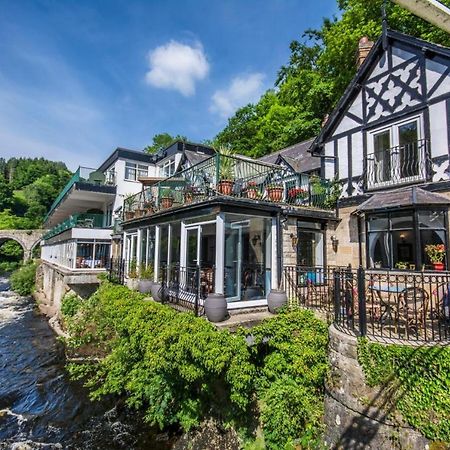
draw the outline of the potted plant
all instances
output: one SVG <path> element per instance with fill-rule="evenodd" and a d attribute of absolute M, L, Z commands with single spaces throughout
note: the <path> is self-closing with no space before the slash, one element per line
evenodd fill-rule
<path fill-rule="evenodd" d="M 153 284 L 153 274 L 154 276 L 153 266 L 149 264 L 149 265 L 146 266 L 143 264 L 140 269 L 139 278 L 138 288 L 139 292 L 144 293 L 149 293 Z"/>
<path fill-rule="evenodd" d="M 273 314 L 274 314 L 278 311 L 277 310 L 287 305 L 287 295 L 285 291 L 281 289 L 272 289 L 269 293 L 267 298 L 268 306 L 269 311 Z"/>
<path fill-rule="evenodd" d="M 402 270 L 406 270 L 408 267 L 408 263 L 406 262 L 399 261 L 395 264 L 395 268 Z"/>
<path fill-rule="evenodd" d="M 380 261 L 375 261 L 374 264 L 374 268 L 377 269 L 381 269 L 382 267 L 382 262 Z"/>
<path fill-rule="evenodd" d="M 218 184 L 217 189 L 220 194 L 227 195 L 231 195 L 233 190 L 234 182 L 234 168 L 235 162 L 232 156 L 234 153 L 231 149 L 224 147 L 222 149 L 221 147 L 217 156 L 219 159 L 219 180 Z"/>
<path fill-rule="evenodd" d="M 192 203 L 194 196 L 196 192 L 194 186 L 188 185 L 184 190 L 184 199 L 185 203 Z"/>
<path fill-rule="evenodd" d="M 144 212 L 145 215 L 148 215 L 152 213 L 153 211 L 153 205 L 152 201 L 148 200 L 145 200 L 143 204 Z"/>
<path fill-rule="evenodd" d="M 130 220 L 134 218 L 135 216 L 135 211 L 133 210 L 134 200 L 134 194 L 129 194 L 125 196 L 124 201 L 124 220 Z"/>
<path fill-rule="evenodd" d="M 250 181 L 247 183 L 246 190 L 246 197 L 252 199 L 256 199 L 258 198 L 258 194 L 257 183 L 254 181 Z"/>
<path fill-rule="evenodd" d="M 288 202 L 291 203 L 299 205 L 303 204 L 306 199 L 307 199 L 309 194 L 307 190 L 300 187 L 295 187 L 288 190 L 287 195 Z"/>
<path fill-rule="evenodd" d="M 428 257 L 433 264 L 435 270 L 440 271 L 444 270 L 444 264 L 443 262 L 445 258 L 446 249 L 444 244 L 430 244 L 425 246 L 425 251 Z"/>
<path fill-rule="evenodd" d="M 136 260 L 131 260 L 129 264 L 128 271 L 127 286 L 131 289 L 136 290 L 138 285 L 138 281 L 137 277 L 138 277 Z"/>
<path fill-rule="evenodd" d="M 160 198 L 161 206 L 164 209 L 170 208 L 174 205 L 173 204 L 174 201 L 172 192 L 169 188 L 165 188 L 161 190 Z"/>
<path fill-rule="evenodd" d="M 284 187 L 281 184 L 275 183 L 271 184 L 269 184 L 266 188 L 268 199 L 273 202 L 281 202 L 283 198 Z"/>

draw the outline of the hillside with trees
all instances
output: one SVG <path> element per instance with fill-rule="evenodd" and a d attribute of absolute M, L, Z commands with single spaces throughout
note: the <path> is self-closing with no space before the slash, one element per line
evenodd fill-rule
<path fill-rule="evenodd" d="M 237 152 L 254 157 L 259 157 L 317 135 L 326 114 L 330 113 L 356 72 L 356 56 L 359 39 L 364 36 L 374 41 L 380 36 L 382 29 L 382 10 L 383 0 L 338 0 L 340 18 L 324 19 L 322 26 L 319 30 L 307 30 L 304 34 L 302 40 L 295 40 L 290 45 L 291 52 L 289 62 L 280 68 L 273 89 L 268 90 L 256 104 L 249 104 L 241 108 L 228 120 L 228 125 L 215 137 L 215 144 L 229 147 Z M 442 45 L 450 46 L 450 36 L 445 32 L 420 19 L 393 3 L 387 2 L 387 15 L 389 27 L 398 31 Z M 445 5 L 450 6 L 450 0 L 441 0 Z"/>

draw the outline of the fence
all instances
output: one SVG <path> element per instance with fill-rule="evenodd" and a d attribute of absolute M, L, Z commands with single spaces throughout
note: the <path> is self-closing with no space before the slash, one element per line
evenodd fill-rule
<path fill-rule="evenodd" d="M 108 281 L 120 284 L 124 284 L 125 272 L 125 260 L 121 258 L 110 258 L 109 264 L 107 268 L 108 270 Z"/>
<path fill-rule="evenodd" d="M 192 310 L 196 316 L 200 316 L 204 315 L 204 302 L 208 294 L 214 291 L 214 283 L 215 273 L 214 268 L 201 268 L 200 266 L 182 267 L 175 265 L 161 267 L 161 298 L 163 303 L 167 302 L 180 307 L 185 310 Z"/>
<path fill-rule="evenodd" d="M 362 336 L 368 335 L 380 338 L 427 342 L 446 341 L 450 336 L 450 317 L 449 313 L 450 297 L 450 272 L 437 273 L 384 271 L 367 271 L 362 268 L 356 270 L 348 269 L 335 269 L 333 276 L 332 294 L 334 309 L 334 322 L 337 327 L 354 332 Z"/>

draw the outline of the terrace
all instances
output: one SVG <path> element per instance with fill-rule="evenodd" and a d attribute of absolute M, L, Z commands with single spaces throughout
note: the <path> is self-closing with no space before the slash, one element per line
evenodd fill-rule
<path fill-rule="evenodd" d="M 44 240 L 47 240 L 65 231 L 69 230 L 73 228 L 105 228 L 105 215 L 101 214 L 82 213 L 80 214 L 74 214 L 48 231 L 43 237 Z"/>
<path fill-rule="evenodd" d="M 287 167 L 259 162 L 243 157 L 217 154 L 164 180 L 155 180 L 154 184 L 144 189 L 140 193 L 126 198 L 124 202 L 124 220 L 129 221 L 140 217 L 152 215 L 163 210 L 180 207 L 210 200 L 216 198 L 226 198 L 241 201 L 267 203 L 275 204 L 292 208 L 310 208 L 330 210 L 334 209 L 339 192 L 337 186 L 330 182 L 319 178 L 297 173 Z"/>

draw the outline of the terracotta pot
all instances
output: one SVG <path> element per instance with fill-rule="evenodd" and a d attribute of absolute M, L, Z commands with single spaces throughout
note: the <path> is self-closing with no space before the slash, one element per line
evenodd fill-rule
<path fill-rule="evenodd" d="M 281 290 L 271 290 L 267 298 L 268 306 L 269 311 L 274 314 L 275 314 L 278 309 L 286 305 L 287 303 L 287 296 L 285 291 Z"/>
<path fill-rule="evenodd" d="M 257 190 L 255 189 L 248 189 L 246 192 L 246 194 L 247 198 L 254 199 L 258 198 L 257 197 Z"/>
<path fill-rule="evenodd" d="M 205 300 L 205 313 L 209 321 L 214 322 L 220 322 L 225 320 L 228 316 L 227 304 L 225 296 L 222 294 L 210 293 Z"/>
<path fill-rule="evenodd" d="M 434 270 L 439 271 L 443 271 L 444 269 L 444 263 L 442 262 L 438 263 L 433 263 L 434 269 Z"/>
<path fill-rule="evenodd" d="M 125 220 L 129 220 L 133 219 L 135 215 L 134 211 L 126 211 L 125 214 Z"/>
<path fill-rule="evenodd" d="M 141 217 L 144 216 L 145 212 L 145 210 L 143 209 L 137 209 L 135 212 L 135 216 L 137 217 Z"/>
<path fill-rule="evenodd" d="M 268 187 L 267 190 L 269 200 L 275 202 L 281 202 L 283 198 L 283 194 L 284 188 L 282 187 Z"/>
<path fill-rule="evenodd" d="M 161 206 L 164 210 L 165 209 L 172 207 L 174 201 L 173 198 L 169 197 L 164 197 L 162 198 L 161 199 Z"/>
<path fill-rule="evenodd" d="M 184 195 L 184 199 L 185 203 L 192 203 L 193 199 L 193 194 L 191 193 L 185 193 Z"/>
<path fill-rule="evenodd" d="M 234 182 L 230 180 L 223 180 L 218 183 L 218 192 L 224 195 L 231 195 L 232 193 Z"/>
<path fill-rule="evenodd" d="M 153 282 L 152 280 L 144 279 L 140 279 L 138 283 L 138 291 L 142 293 L 149 293 L 151 292 L 151 288 L 153 284 Z"/>

